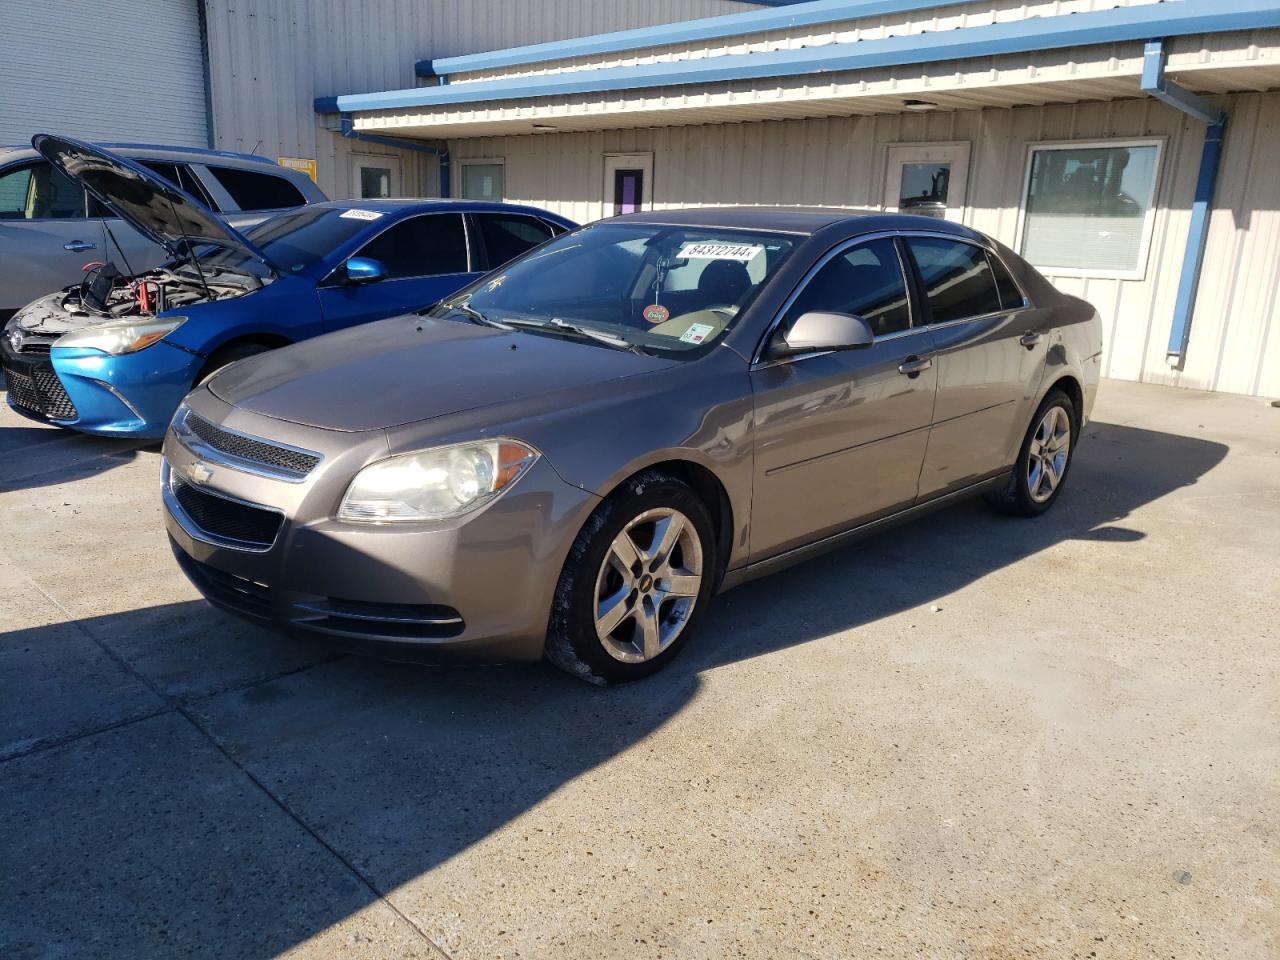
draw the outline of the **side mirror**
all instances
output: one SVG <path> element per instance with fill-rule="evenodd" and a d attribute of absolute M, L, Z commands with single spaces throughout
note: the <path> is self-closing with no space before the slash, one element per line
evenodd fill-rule
<path fill-rule="evenodd" d="M 776 334 L 770 346 L 769 356 L 773 359 L 813 352 L 858 349 L 869 347 L 874 343 L 874 334 L 868 323 L 862 318 L 854 315 L 821 311 L 811 311 L 803 314 L 784 332 Z"/>
<path fill-rule="evenodd" d="M 376 259 L 364 257 L 352 257 L 344 262 L 344 283 L 351 285 L 360 285 L 380 281 L 388 278 L 388 271 L 384 264 Z"/>

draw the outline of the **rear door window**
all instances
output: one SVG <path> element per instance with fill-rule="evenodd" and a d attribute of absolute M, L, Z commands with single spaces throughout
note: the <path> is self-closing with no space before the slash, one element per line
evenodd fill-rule
<path fill-rule="evenodd" d="M 394 225 L 364 246 L 356 255 L 375 259 L 383 263 L 391 279 L 465 273 L 469 271 L 466 241 L 462 213 L 418 215 Z"/>
<path fill-rule="evenodd" d="M 284 178 L 271 174 L 212 165 L 206 167 L 227 192 L 241 211 L 252 211 L 290 208 L 304 205 L 306 201 L 299 189 Z"/>
<path fill-rule="evenodd" d="M 535 217 L 508 214 L 478 213 L 473 216 L 479 228 L 488 257 L 488 266 L 493 269 L 506 263 L 527 250 L 550 239 L 554 234 L 550 226 Z"/>
<path fill-rule="evenodd" d="M 998 257 L 989 254 L 989 261 L 994 274 L 1002 306 L 1006 310 L 1015 309 L 1023 306 L 1025 302 L 1024 296 L 1006 267 Z"/>
<path fill-rule="evenodd" d="M 193 196 L 211 209 L 219 209 L 187 165 L 162 161 L 140 160 L 140 164 L 165 179 L 185 192 Z"/>
<path fill-rule="evenodd" d="M 79 185 L 47 162 L 38 162 L 9 169 L 0 174 L 0 219 L 4 220 L 85 218 L 85 193 Z"/>
<path fill-rule="evenodd" d="M 907 237 L 906 244 L 919 270 L 927 303 L 930 322 L 936 324 L 999 312 L 1002 307 L 994 275 L 984 249 L 974 244 L 931 237 Z"/>

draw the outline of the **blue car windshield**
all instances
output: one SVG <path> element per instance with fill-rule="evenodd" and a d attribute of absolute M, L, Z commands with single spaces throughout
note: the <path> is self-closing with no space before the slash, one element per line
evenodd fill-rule
<path fill-rule="evenodd" d="M 564 333 L 571 327 L 648 351 L 674 356 L 691 352 L 724 336 L 794 248 L 796 238 L 783 234 L 747 230 L 625 222 L 604 222 L 560 236 L 467 287 L 435 308 L 431 315 Z"/>
<path fill-rule="evenodd" d="M 310 205 L 275 216 L 244 231 L 244 236 L 259 249 L 284 273 L 295 273 L 305 269 L 370 226 L 369 219 L 342 215 L 348 210 Z M 200 253 L 202 265 L 225 268 L 231 270 L 255 269 L 257 261 L 240 251 L 229 248 L 204 248 Z"/>

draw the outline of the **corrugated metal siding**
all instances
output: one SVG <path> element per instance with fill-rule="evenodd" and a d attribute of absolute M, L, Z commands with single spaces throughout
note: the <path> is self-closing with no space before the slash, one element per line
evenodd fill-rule
<path fill-rule="evenodd" d="M 1214 211 L 1211 220 L 1205 262 L 1184 372 L 1169 376 L 1169 382 L 1192 387 L 1280 398 L 1280 172 L 1276 171 L 1280 148 L 1280 93 L 1232 97 L 1229 106 L 1230 117 Z M 1163 361 L 1165 342 L 1159 337 L 1146 359 L 1154 369 Z M 1198 153 L 1198 130 L 1194 139 Z"/>
<path fill-rule="evenodd" d="M 147 142 L 191 146 L 207 146 L 207 132 L 203 64 L 196 0 L 95 0 L 8 0 L 4 5 L 4 27 L 0 31 L 0 144 L 27 143 L 36 132 L 49 131 L 95 140 Z"/>
<path fill-rule="evenodd" d="M 887 146 L 892 143 L 967 140 L 972 148 L 965 222 L 1014 247 L 1029 143 L 1069 140 L 1161 138 L 1164 143 L 1147 269 L 1143 280 L 1051 278 L 1059 288 L 1093 302 L 1104 319 L 1104 372 L 1107 376 L 1264 395 L 1280 394 L 1280 183 L 1273 161 L 1280 152 L 1280 93 L 1238 95 L 1223 100 L 1232 115 L 1219 189 L 1223 209 L 1213 216 L 1205 270 L 1185 373 L 1170 370 L 1164 359 L 1203 138 L 1203 126 L 1150 98 L 1066 105 L 602 131 L 452 141 L 454 157 L 504 157 L 507 199 L 544 206 L 581 222 L 603 215 L 603 154 L 653 152 L 653 200 L 656 208 L 726 204 L 807 204 L 878 208 L 882 204 Z"/>
<path fill-rule="evenodd" d="M 427 155 L 348 140 L 326 128 L 337 121 L 314 116 L 314 97 L 415 86 L 414 65 L 417 59 L 448 56 L 745 10 L 746 6 L 727 0 L 526 0 L 365 0 L 357 5 L 340 0 L 207 0 L 214 129 L 218 148 L 251 151 L 270 157 L 289 156 L 316 159 L 319 186 L 332 197 L 351 196 L 351 154 L 398 155 L 403 159 L 404 193 L 428 196 L 436 194 L 436 162 Z"/>
<path fill-rule="evenodd" d="M 934 9 L 853 19 L 816 26 L 807 26 L 716 39 L 705 43 L 672 45 L 464 73 L 451 76 L 450 83 L 457 83 L 643 64 L 712 58 L 731 55 L 813 47 L 981 26 L 1036 17 L 1048 17 L 1156 3 L 1162 0 L 981 0 L 973 3 L 946 5 Z"/>
<path fill-rule="evenodd" d="M 534 124 L 551 124 L 563 131 L 745 121 L 873 113 L 900 112 L 904 97 L 922 98 L 953 109 L 1111 99 L 1138 96 L 1144 43 L 1128 42 L 1067 49 L 927 62 L 869 69 L 656 87 L 361 112 L 355 116 L 357 129 L 426 137 L 505 136 L 532 132 Z M 1272 29 L 1176 38 L 1170 76 L 1204 92 L 1263 91 L 1280 85 L 1280 30 Z"/>

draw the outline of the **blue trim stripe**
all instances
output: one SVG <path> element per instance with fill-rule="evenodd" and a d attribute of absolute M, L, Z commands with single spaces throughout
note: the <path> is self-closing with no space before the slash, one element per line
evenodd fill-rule
<path fill-rule="evenodd" d="M 691 43 L 763 32 L 824 24 L 950 6 L 966 0 L 814 0 L 778 8 L 712 17 L 454 57 L 417 61 L 416 75 L 427 77 L 649 48 L 680 43 Z"/>
<path fill-rule="evenodd" d="M 1094 45 L 1184 35 L 1280 27 L 1280 5 L 1274 0 L 1167 0 L 1163 3 L 993 24 L 984 26 L 816 47 L 525 77 L 337 97 L 337 105 L 342 112 L 480 103 L 506 100 L 817 74 Z"/>

